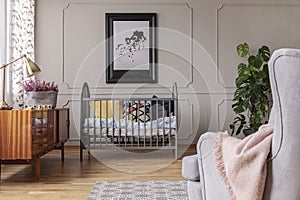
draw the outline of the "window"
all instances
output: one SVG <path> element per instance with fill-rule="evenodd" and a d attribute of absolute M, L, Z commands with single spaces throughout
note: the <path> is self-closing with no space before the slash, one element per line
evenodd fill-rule
<path fill-rule="evenodd" d="M 25 0 L 27 1 L 19 0 L 12 1 L 8 0 L 0 0 L 0 63 L 6 63 L 20 57 L 23 54 L 33 57 L 34 55 L 34 6 L 35 0 Z M 23 68 L 20 60 L 20 63 L 14 63 L 15 65 L 8 67 L 6 71 L 6 91 L 6 102 L 13 106 L 15 108 L 20 108 L 20 104 L 24 101 L 24 93 L 21 89 L 18 82 L 23 80 Z M 0 71 L 0 76 L 3 77 L 3 73 L 2 75 Z"/>
<path fill-rule="evenodd" d="M 7 62 L 7 24 L 7 0 L 0 0 L 0 63 L 1 65 Z M 0 87 L 1 89 L 0 96 L 2 99 L 2 81 L 0 81 Z M 2 70 L 0 70 L 0 80 L 2 80 Z"/>

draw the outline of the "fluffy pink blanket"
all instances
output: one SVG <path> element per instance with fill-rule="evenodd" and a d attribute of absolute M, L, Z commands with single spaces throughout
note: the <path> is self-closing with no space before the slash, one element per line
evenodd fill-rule
<path fill-rule="evenodd" d="M 221 178 L 225 184 L 230 196 L 231 200 L 262 200 L 267 170 L 267 163 L 266 165 L 267 158 L 270 148 L 272 138 L 273 128 L 270 124 L 266 125 L 262 125 L 257 132 L 241 140 L 236 138 L 230 137 L 227 133 L 221 132 L 218 136 L 214 148 L 216 166 Z"/>

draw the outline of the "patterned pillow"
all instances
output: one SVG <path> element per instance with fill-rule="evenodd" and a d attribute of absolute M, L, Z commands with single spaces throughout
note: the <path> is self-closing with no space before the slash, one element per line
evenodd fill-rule
<path fill-rule="evenodd" d="M 129 120 L 130 119 L 136 122 L 140 121 L 141 122 L 147 122 L 151 120 L 150 115 L 150 103 L 141 103 L 135 102 L 133 103 L 129 103 L 127 106 L 126 112 L 129 116 Z"/>

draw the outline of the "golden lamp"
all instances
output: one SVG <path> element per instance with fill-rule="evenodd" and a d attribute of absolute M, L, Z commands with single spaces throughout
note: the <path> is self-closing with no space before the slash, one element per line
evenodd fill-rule
<path fill-rule="evenodd" d="M 27 58 L 25 54 L 6 64 L 3 64 L 0 68 L 1 69 L 3 69 L 2 90 L 2 99 L 0 105 L 0 110 L 8 110 L 12 109 L 12 107 L 8 105 L 5 101 L 5 90 L 6 76 L 5 71 L 6 67 L 15 62 L 21 59 L 24 59 L 25 61 L 24 75 L 25 77 L 29 77 L 41 71 L 37 64 L 36 64 L 28 58 Z"/>

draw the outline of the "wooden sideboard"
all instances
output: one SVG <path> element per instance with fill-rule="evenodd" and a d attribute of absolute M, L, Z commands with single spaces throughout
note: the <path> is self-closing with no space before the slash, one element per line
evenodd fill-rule
<path fill-rule="evenodd" d="M 61 149 L 61 160 L 64 161 L 64 144 L 67 140 L 69 136 L 69 108 L 56 108 L 58 109 L 42 110 L 0 110 L 0 179 L 1 177 L 1 164 L 33 164 L 36 168 L 36 178 L 40 179 L 40 158 L 47 153 L 55 149 Z"/>

